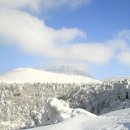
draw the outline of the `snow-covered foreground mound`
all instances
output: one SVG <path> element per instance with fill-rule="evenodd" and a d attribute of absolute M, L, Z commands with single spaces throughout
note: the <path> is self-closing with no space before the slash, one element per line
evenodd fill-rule
<path fill-rule="evenodd" d="M 16 69 L 12 71 L 1 76 L 0 77 L 0 82 L 13 83 L 26 83 L 24 82 L 32 83 L 36 82 L 45 83 L 75 83 L 79 84 L 84 83 L 102 83 L 102 82 L 88 77 L 75 75 L 71 75 L 55 73 L 46 71 L 33 69 L 29 68 L 18 68 L 20 69 Z"/>
<path fill-rule="evenodd" d="M 53 125 L 40 127 L 38 128 L 33 128 L 29 130 L 129 130 L 130 128 L 130 109 L 123 109 L 125 110 L 121 110 L 109 113 L 102 116 L 95 117 L 91 117 L 91 118 L 85 115 L 81 114 L 78 114 L 80 115 L 74 117 L 74 118 L 64 120 L 63 122 Z"/>
<path fill-rule="evenodd" d="M 62 100 L 58 100 L 57 98 L 49 98 L 46 103 L 45 108 L 45 112 L 43 116 L 44 122 L 46 124 L 54 124 L 62 121 L 68 118 L 70 118 L 80 115 L 86 115 L 88 118 L 95 117 L 97 116 L 89 112 L 82 109 L 76 108 L 78 109 L 74 109 L 69 107 L 69 103 L 66 103 L 66 102 Z"/>
<path fill-rule="evenodd" d="M 15 120 L 17 120 L 12 122 L 10 121 L 6 122 L 2 121 L 0 123 L 0 129 L 7 129 L 11 130 L 25 128 L 23 129 L 28 128 L 40 126 L 55 124 L 63 121 L 67 119 L 73 118 L 78 116 L 80 115 L 84 115 L 88 118 L 93 118 L 97 117 L 97 116 L 89 112 L 82 109 L 74 109 L 69 107 L 69 103 L 66 102 L 62 100 L 58 100 L 57 98 L 48 98 L 50 99 L 46 100 L 43 110 L 39 113 L 35 110 L 31 110 L 29 114 L 30 116 L 30 118 L 26 116 L 24 120 L 22 120 L 17 117 L 15 117 Z M 20 112 L 19 115 L 20 117 Z"/>

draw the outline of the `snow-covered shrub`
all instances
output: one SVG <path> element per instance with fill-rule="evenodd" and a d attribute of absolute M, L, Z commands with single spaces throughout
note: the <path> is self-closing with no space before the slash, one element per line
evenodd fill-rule
<path fill-rule="evenodd" d="M 45 104 L 45 113 L 43 115 L 42 121 L 45 125 L 54 124 L 58 122 L 63 121 L 65 119 L 70 117 L 70 111 L 69 104 L 62 100 L 58 100 L 57 98 L 51 98 L 47 99 L 47 100 Z"/>
<path fill-rule="evenodd" d="M 130 86 L 129 81 L 121 81 L 119 82 L 105 82 L 102 84 L 80 84 L 82 85 L 76 84 L 71 84 L 43 83 L 33 83 L 35 84 L 29 83 L 19 84 L 15 83 L 11 84 L 4 83 L 0 83 L 0 128 L 2 128 L 2 125 L 4 121 L 5 123 L 3 124 L 14 124 L 16 125 L 12 125 L 12 129 L 17 128 L 23 128 L 39 126 L 54 123 L 56 121 L 52 119 L 45 120 L 48 118 L 44 115 L 47 115 L 49 116 L 54 114 L 59 116 L 59 107 L 58 110 L 53 106 L 47 103 L 52 103 L 51 100 L 47 100 L 48 98 L 53 97 L 67 101 L 72 109 L 70 110 L 73 110 L 73 108 L 82 108 L 96 114 L 99 114 L 107 112 L 112 110 L 119 109 L 123 109 L 130 106 Z M 56 122 L 61 121 L 63 118 L 63 111 L 62 113 L 62 117 L 60 114 L 60 117 Z M 48 107 L 52 113 L 48 114 L 47 111 Z M 69 113 L 69 117 L 71 114 L 71 117 L 74 112 L 74 111 Z M 63 104 L 67 104 L 62 102 L 62 107 L 63 106 L 65 106 Z M 67 114 L 64 115 L 67 116 Z M 66 106 L 68 109 L 67 105 Z"/>
<path fill-rule="evenodd" d="M 62 100 L 60 100 L 56 98 L 51 98 L 47 99 L 47 100 L 45 104 L 45 113 L 43 115 L 42 120 L 41 120 L 43 124 L 41 125 L 45 125 L 54 124 L 60 122 L 68 118 L 71 118 L 80 114 L 86 115 L 86 116 L 90 118 L 92 117 L 96 117 L 97 116 L 93 114 L 82 109 L 78 109 L 80 108 L 76 109 L 70 108 L 68 103 Z"/>
<path fill-rule="evenodd" d="M 117 100 L 118 101 L 123 102 L 127 102 L 127 106 L 127 107 L 130 106 L 130 105 L 128 105 L 130 101 L 130 85 L 125 81 L 122 81 L 118 82 L 110 82 L 106 83 L 106 82 L 101 85 L 99 84 L 87 84 L 79 86 L 81 87 L 76 87 L 69 92 L 68 94 L 61 97 L 60 98 L 65 100 L 69 102 L 71 107 L 75 108 L 79 107 L 87 110 L 91 112 L 97 114 L 101 114 L 107 107 L 107 112 L 111 111 L 113 109 L 118 109 L 125 108 L 126 106 L 122 107 L 119 107 L 122 105 L 119 103 L 116 105 L 111 106 L 111 104 L 115 102 L 115 104 L 116 104 Z"/>

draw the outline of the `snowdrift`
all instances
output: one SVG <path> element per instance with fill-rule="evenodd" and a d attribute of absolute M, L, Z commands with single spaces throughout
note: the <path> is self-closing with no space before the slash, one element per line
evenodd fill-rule
<path fill-rule="evenodd" d="M 129 109 L 119 110 L 121 111 L 116 111 L 106 114 L 102 116 L 95 116 L 95 115 L 83 110 L 83 113 L 80 109 L 78 115 L 74 116 L 73 118 L 69 118 L 69 119 L 64 118 L 63 122 L 53 125 L 45 126 L 37 128 L 33 128 L 29 130 L 74 130 L 72 129 L 77 130 L 129 130 L 130 128 L 130 107 Z M 54 106 L 58 111 L 60 116 L 61 115 L 63 118 L 62 114 L 64 113 L 64 109 L 61 108 L 65 105 L 61 104 L 64 103 L 56 99 L 49 99 L 50 103 L 48 104 L 52 106 L 52 110 Z M 67 111 L 69 110 L 67 106 Z M 68 111 L 67 113 L 69 113 Z M 66 109 L 65 110 L 66 112 Z"/>

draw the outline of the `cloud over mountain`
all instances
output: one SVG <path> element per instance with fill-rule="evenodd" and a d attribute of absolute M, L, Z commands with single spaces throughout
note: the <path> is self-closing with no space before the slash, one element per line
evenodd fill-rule
<path fill-rule="evenodd" d="M 83 5 L 83 3 L 87 3 L 89 1 L 87 0 L 79 0 L 81 1 L 76 0 L 66 1 L 62 0 L 60 1 L 56 0 L 52 1 L 48 0 L 49 1 L 33 0 L 34 1 L 28 0 L 22 0 L 19 2 L 16 0 L 11 0 L 10 2 L 6 0 L 1 0 L 0 3 L 0 36 L 5 40 L 7 44 L 14 44 L 18 46 L 24 50 L 25 52 L 30 54 L 44 56 L 48 58 L 60 59 L 78 61 L 88 62 L 96 64 L 105 64 L 109 62 L 121 52 L 121 55 L 119 59 L 121 59 L 121 58 L 124 53 L 122 55 L 122 51 L 125 51 L 128 45 L 128 34 L 129 30 L 125 31 L 124 30 L 120 32 L 116 38 L 106 40 L 105 42 L 89 43 L 86 39 L 86 33 L 78 28 L 65 28 L 55 29 L 51 27 L 47 26 L 45 20 L 43 20 L 33 15 L 27 11 L 23 9 L 22 11 L 21 8 L 29 8 L 33 10 L 39 10 L 41 5 L 42 6 L 49 7 L 53 8 L 53 6 L 59 7 L 58 6 L 68 5 L 71 7 Z M 76 42 L 78 41 L 85 41 L 83 42 Z"/>

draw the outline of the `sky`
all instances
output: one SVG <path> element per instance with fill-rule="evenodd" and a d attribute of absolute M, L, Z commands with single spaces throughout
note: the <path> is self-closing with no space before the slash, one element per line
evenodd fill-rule
<path fill-rule="evenodd" d="M 52 64 L 57 63 L 62 64 L 63 62 L 67 64 L 74 64 L 76 65 L 81 64 L 85 65 L 89 74 L 98 79 L 101 79 L 118 76 L 130 76 L 130 9 L 130 0 L 110 0 L 106 1 L 102 0 L 19 0 L 0 0 L 0 74 L 2 74 L 16 68 L 26 67 L 37 68 L 46 64 Z"/>

